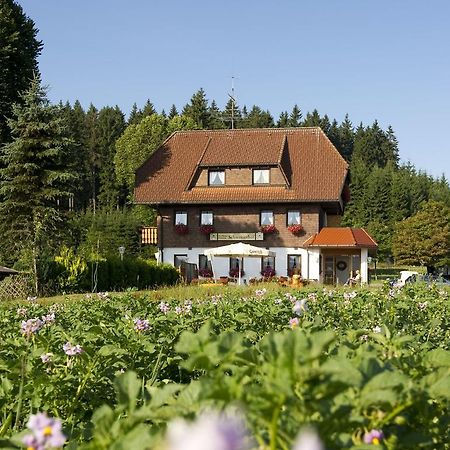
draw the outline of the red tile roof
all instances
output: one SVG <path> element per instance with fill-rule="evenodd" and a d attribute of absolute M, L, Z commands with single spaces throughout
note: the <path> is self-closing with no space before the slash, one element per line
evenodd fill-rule
<path fill-rule="evenodd" d="M 320 128 L 316 127 L 304 128 L 277 129 L 203 130 L 176 132 L 136 171 L 135 202 L 147 204 L 202 203 L 232 203 L 269 201 L 273 203 L 292 202 L 340 202 L 342 192 L 348 169 L 347 164 Z M 199 167 L 217 167 L 260 166 L 262 165 L 279 166 L 288 181 L 285 187 L 276 186 L 198 187 L 187 188 L 194 174 Z"/>
<path fill-rule="evenodd" d="M 347 228 L 323 227 L 320 232 L 315 234 L 309 238 L 303 243 L 303 247 L 335 247 L 358 248 L 376 248 L 379 246 L 363 228 Z"/>

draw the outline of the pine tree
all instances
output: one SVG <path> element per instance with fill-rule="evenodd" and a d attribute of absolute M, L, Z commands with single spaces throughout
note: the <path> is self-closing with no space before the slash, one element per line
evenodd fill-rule
<path fill-rule="evenodd" d="M 142 110 L 142 114 L 141 121 L 142 119 L 142 118 L 147 117 L 151 115 L 156 113 L 156 111 L 153 104 L 151 103 L 149 99 L 147 99 L 146 104 L 145 104 L 143 109 Z"/>
<path fill-rule="evenodd" d="M 20 103 L 13 106 L 12 117 L 8 122 L 13 139 L 10 143 L 1 148 L 0 159 L 2 166 L 0 170 L 0 195 L 4 201 L 0 204 L 0 222 L 2 241 L 2 248 L 8 256 L 8 261 L 31 249 L 30 263 L 35 277 L 35 287 L 38 292 L 38 257 L 50 245 L 58 227 L 62 224 L 63 210 L 66 200 L 73 194 L 72 187 L 76 176 L 67 170 L 67 155 L 71 144 L 61 108 L 49 105 L 45 90 L 40 85 L 40 80 L 36 77 L 32 82 L 30 88 L 21 96 Z"/>
<path fill-rule="evenodd" d="M 277 122 L 277 127 L 281 128 L 285 128 L 289 126 L 289 116 L 286 110 L 280 114 L 279 119 Z"/>
<path fill-rule="evenodd" d="M 88 187 L 90 195 L 90 205 L 93 209 L 95 214 L 98 204 L 98 196 L 100 185 L 99 173 L 102 161 L 101 152 L 101 148 L 99 140 L 98 119 L 98 110 L 92 103 L 86 113 L 85 120 L 84 135 L 83 140 L 86 151 L 89 178 L 88 181 Z"/>
<path fill-rule="evenodd" d="M 209 127 L 210 116 L 208 108 L 208 101 L 204 90 L 201 87 L 191 98 L 190 103 L 185 106 L 182 113 L 184 115 L 192 118 L 200 127 L 204 129 L 208 129 Z"/>
<path fill-rule="evenodd" d="M 225 125 L 225 127 L 230 129 L 234 127 L 235 129 L 243 127 L 243 123 L 247 115 L 247 111 L 245 105 L 242 112 L 242 115 L 238 105 L 230 98 L 227 103 L 222 114 L 222 120 Z"/>
<path fill-rule="evenodd" d="M 344 120 L 341 124 L 339 128 L 339 143 L 340 147 L 339 150 L 341 154 L 347 162 L 350 162 L 352 158 L 353 150 L 355 135 L 352 123 L 349 118 L 347 113 Z"/>
<path fill-rule="evenodd" d="M 122 134 L 125 128 L 125 122 L 124 115 L 118 106 L 114 108 L 110 107 L 105 107 L 101 109 L 98 115 L 98 120 L 99 146 L 101 157 L 101 163 L 99 169 L 99 193 L 98 197 L 100 206 L 110 210 L 118 206 L 119 202 L 119 190 L 115 175 L 114 156 L 115 158 L 115 144 L 120 135 Z"/>
<path fill-rule="evenodd" d="M 168 119 L 171 119 L 179 115 L 176 107 L 175 104 L 172 104 L 171 108 L 168 115 Z"/>
<path fill-rule="evenodd" d="M 218 107 L 215 101 L 216 100 L 213 100 L 209 108 L 210 121 L 209 122 L 209 129 L 221 129 L 225 128 L 225 125 L 222 119 L 222 113 Z"/>
<path fill-rule="evenodd" d="M 0 144 L 10 140 L 10 131 L 7 125 L 7 118 L 11 116 L 13 104 L 22 100 L 21 93 L 28 89 L 34 74 L 38 75 L 38 66 L 37 59 L 42 49 L 42 42 L 37 40 L 37 30 L 33 21 L 25 15 L 21 6 L 13 0 L 0 0 L 0 124 Z"/>
<path fill-rule="evenodd" d="M 297 106 L 299 105 L 295 104 L 289 116 L 288 124 L 286 124 L 290 127 L 297 127 L 301 126 L 301 122 L 302 116 L 301 109 Z"/>
<path fill-rule="evenodd" d="M 258 106 L 254 105 L 248 114 L 245 120 L 242 121 L 242 128 L 265 128 L 274 127 L 274 122 L 273 118 L 269 112 L 270 111 L 264 111 Z"/>
<path fill-rule="evenodd" d="M 142 111 L 138 109 L 137 105 L 138 104 L 134 103 L 130 112 L 130 114 L 127 123 L 129 125 L 133 125 L 137 124 L 141 121 L 143 117 L 142 115 Z"/>

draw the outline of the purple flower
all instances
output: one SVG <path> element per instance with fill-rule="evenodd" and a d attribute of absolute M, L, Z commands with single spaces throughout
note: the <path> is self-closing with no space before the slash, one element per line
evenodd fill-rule
<path fill-rule="evenodd" d="M 75 345 L 73 345 L 69 342 L 68 342 L 63 345 L 63 349 L 66 355 L 71 356 L 77 355 L 82 353 L 84 351 L 83 350 L 79 344 Z"/>
<path fill-rule="evenodd" d="M 384 438 L 384 434 L 382 430 L 378 430 L 374 429 L 369 432 L 365 432 L 363 439 L 364 443 L 369 444 L 373 444 L 378 445 Z"/>
<path fill-rule="evenodd" d="M 356 297 L 357 296 L 357 292 L 353 291 L 354 292 L 344 292 L 343 297 L 344 295 L 344 299 L 349 300 L 350 300 Z"/>
<path fill-rule="evenodd" d="M 48 417 L 46 413 L 40 413 L 31 416 L 27 424 L 27 428 L 33 433 L 25 436 L 22 441 L 27 448 L 27 449 L 38 450 L 61 448 L 66 441 L 66 438 L 62 432 L 62 425 L 60 420 Z"/>
<path fill-rule="evenodd" d="M 149 325 L 149 320 L 136 318 L 135 320 L 134 318 L 134 327 L 135 331 L 140 332 L 144 332 L 148 330 L 150 326 Z"/>
<path fill-rule="evenodd" d="M 54 355 L 52 354 L 54 353 L 45 353 L 40 356 L 40 357 L 43 363 L 46 364 L 51 362 Z"/>
<path fill-rule="evenodd" d="M 293 303 L 296 301 L 296 297 L 290 293 L 286 293 L 285 295 L 286 299 L 287 299 Z"/>
<path fill-rule="evenodd" d="M 262 297 L 266 294 L 267 290 L 266 288 L 262 288 L 264 289 L 260 289 L 255 291 L 255 295 L 258 297 Z"/>
<path fill-rule="evenodd" d="M 183 308 L 180 306 L 176 306 L 175 309 L 175 313 L 177 314 L 181 314 L 183 312 Z"/>
<path fill-rule="evenodd" d="M 170 307 L 167 303 L 163 302 L 162 301 L 159 305 L 159 310 L 165 314 L 166 314 L 170 311 Z"/>
<path fill-rule="evenodd" d="M 301 316 L 302 314 L 308 310 L 307 300 L 305 299 L 301 299 L 303 300 L 298 300 L 294 303 L 293 310 L 293 311 L 296 315 Z"/>
<path fill-rule="evenodd" d="M 238 417 L 232 417 L 224 414 L 210 413 L 205 413 L 198 417 L 196 421 L 189 423 L 183 420 L 175 420 L 169 424 L 167 436 L 168 440 L 167 450 L 245 450 L 253 448 L 252 443 L 242 419 Z"/>
<path fill-rule="evenodd" d="M 296 318 L 292 318 L 289 320 L 289 324 L 291 328 L 295 328 L 299 326 L 299 320 L 296 316 Z"/>
<path fill-rule="evenodd" d="M 36 333 L 43 326 L 43 322 L 38 318 L 34 318 L 26 321 L 22 321 L 21 326 L 21 330 L 22 334 L 28 337 Z"/>
<path fill-rule="evenodd" d="M 316 293 L 310 292 L 312 293 L 308 293 L 308 299 L 313 302 L 317 301 L 318 298 L 317 293 Z"/>
<path fill-rule="evenodd" d="M 42 316 L 42 322 L 45 324 L 49 324 L 49 325 L 54 323 L 55 321 L 55 314 L 56 313 L 52 312 L 46 315 Z"/>

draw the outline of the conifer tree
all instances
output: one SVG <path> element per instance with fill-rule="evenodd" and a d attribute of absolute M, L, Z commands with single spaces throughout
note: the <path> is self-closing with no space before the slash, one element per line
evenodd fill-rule
<path fill-rule="evenodd" d="M 88 182 L 90 195 L 90 205 L 95 213 L 98 206 L 98 195 L 100 184 L 99 174 L 102 161 L 100 144 L 99 140 L 98 119 L 98 110 L 92 103 L 86 113 L 85 119 L 84 136 L 83 140 L 86 151 L 87 157 L 88 170 L 89 178 Z"/>
<path fill-rule="evenodd" d="M 289 116 L 289 118 L 287 126 L 292 127 L 297 127 L 301 126 L 302 114 L 300 109 L 297 104 L 295 104 Z"/>
<path fill-rule="evenodd" d="M 186 105 L 183 110 L 182 114 L 193 119 L 201 128 L 206 129 L 209 127 L 210 115 L 208 108 L 208 101 L 204 90 L 201 87 L 191 98 L 190 103 Z"/>
<path fill-rule="evenodd" d="M 265 128 L 274 127 L 274 122 L 273 118 L 269 112 L 270 111 L 264 111 L 258 106 L 254 105 L 244 120 L 242 120 L 242 128 Z"/>
<path fill-rule="evenodd" d="M 142 119 L 143 118 L 149 116 L 156 113 L 156 111 L 153 104 L 151 103 L 149 99 L 147 99 L 146 104 L 145 104 L 143 109 L 142 110 L 142 114 L 141 121 Z"/>
<path fill-rule="evenodd" d="M 25 15 L 21 6 L 15 0 L 0 0 L 0 144 L 10 140 L 10 131 L 7 125 L 7 118 L 11 116 L 13 104 L 22 100 L 21 93 L 28 89 L 34 74 L 38 75 L 38 68 L 37 59 L 42 49 L 42 42 L 37 39 L 37 30 L 33 21 Z"/>
<path fill-rule="evenodd" d="M 127 123 L 129 125 L 134 125 L 139 123 L 142 119 L 142 111 L 138 109 L 137 105 L 138 104 L 134 103 L 130 112 L 130 114 Z"/>
<path fill-rule="evenodd" d="M 172 104 L 171 108 L 168 115 L 168 119 L 171 119 L 177 116 L 178 116 L 178 112 L 176 107 L 175 104 Z"/>
<path fill-rule="evenodd" d="M 353 152 L 354 138 L 354 131 L 353 126 L 347 113 L 344 120 L 341 124 L 339 128 L 339 146 L 340 144 L 339 150 L 341 154 L 347 162 L 350 162 L 352 157 Z"/>
<path fill-rule="evenodd" d="M 19 103 L 13 106 L 12 117 L 8 122 L 13 140 L 1 148 L 0 157 L 1 164 L 0 175 L 0 195 L 3 201 L 0 205 L 0 224 L 2 240 L 2 248 L 10 261 L 27 251 L 31 250 L 30 265 L 35 276 L 35 288 L 38 292 L 38 259 L 41 254 L 51 243 L 56 234 L 56 230 L 62 223 L 63 210 L 68 207 L 66 201 L 73 194 L 72 187 L 76 175 L 67 170 L 67 156 L 71 143 L 61 107 L 50 106 L 45 91 L 40 85 L 40 80 L 36 77 L 32 82 L 30 88 L 22 95 Z"/>
<path fill-rule="evenodd" d="M 218 107 L 215 101 L 213 99 L 209 108 L 209 114 L 210 118 L 209 125 L 209 129 L 221 129 L 225 128 L 225 125 L 222 119 L 222 113 Z"/>
<path fill-rule="evenodd" d="M 279 119 L 277 122 L 277 127 L 281 128 L 285 128 L 289 126 L 289 116 L 286 110 L 280 114 Z"/>
<path fill-rule="evenodd" d="M 119 190 L 115 175 L 114 156 L 115 158 L 115 144 L 120 135 L 122 134 L 125 128 L 125 121 L 123 113 L 117 105 L 115 108 L 109 107 L 105 107 L 100 110 L 98 117 L 99 146 L 101 157 L 101 163 L 99 169 L 99 193 L 98 197 L 100 205 L 108 210 L 110 210 L 118 206 L 119 200 Z"/>

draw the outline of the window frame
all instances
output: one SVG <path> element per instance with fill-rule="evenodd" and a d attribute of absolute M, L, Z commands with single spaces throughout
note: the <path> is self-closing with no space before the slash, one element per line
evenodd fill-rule
<path fill-rule="evenodd" d="M 200 226 L 207 225 L 214 225 L 214 212 L 210 210 L 201 210 L 200 213 L 199 220 L 199 224 Z M 211 214 L 212 218 L 211 223 L 203 223 L 203 214 Z"/>
<path fill-rule="evenodd" d="M 208 260 L 207 256 L 202 254 L 199 254 L 198 257 L 198 269 L 199 271 L 203 269 L 208 269 L 212 271 L 212 264 L 210 260 Z M 206 261 L 206 265 L 204 266 L 201 265 L 201 260 L 204 258 Z"/>
<path fill-rule="evenodd" d="M 226 183 L 225 174 L 225 170 L 223 169 L 209 169 L 208 172 L 208 186 L 224 186 Z M 219 173 L 217 172 L 223 173 L 223 183 L 217 184 L 215 184 L 211 183 L 211 175 L 214 173 Z"/>
<path fill-rule="evenodd" d="M 182 224 L 188 226 L 188 213 L 187 211 L 177 210 L 174 213 L 174 225 Z M 186 216 L 186 223 L 178 222 L 177 221 L 177 215 L 180 214 L 185 214 Z"/>
<path fill-rule="evenodd" d="M 271 172 L 270 168 L 253 168 L 252 171 L 252 185 L 268 185 L 270 184 L 271 176 Z M 267 171 L 268 173 L 268 181 L 263 183 L 256 182 L 255 177 L 256 170 L 257 171 Z"/>
<path fill-rule="evenodd" d="M 289 214 L 292 213 L 298 213 L 299 215 L 299 220 L 298 225 L 301 225 L 302 219 L 302 215 L 300 210 L 288 210 L 286 213 L 286 226 L 297 225 L 297 223 L 289 223 Z"/>
<path fill-rule="evenodd" d="M 298 268 L 300 272 L 299 274 L 301 275 L 301 267 L 302 259 L 300 254 L 288 254 L 287 257 L 287 276 L 292 276 L 290 275 L 289 274 L 290 270 L 289 263 L 290 258 L 293 257 L 298 258 L 299 264 L 297 268 Z"/>
<path fill-rule="evenodd" d="M 274 225 L 275 224 L 275 220 L 274 211 L 272 210 L 261 210 L 259 216 L 259 225 L 262 226 Z M 272 217 L 272 222 L 268 224 L 263 224 L 262 221 L 262 217 L 263 213 L 271 213 Z"/>
<path fill-rule="evenodd" d="M 242 258 L 242 267 L 240 267 L 241 262 L 241 258 L 237 257 L 229 257 L 229 271 L 233 270 L 231 269 L 236 269 L 239 267 L 242 273 L 243 273 L 244 263 L 244 258 Z M 232 264 L 232 260 L 236 260 L 238 264 L 237 263 L 237 267 L 233 267 Z"/>
<path fill-rule="evenodd" d="M 185 257 L 186 259 L 187 260 L 184 262 L 189 262 L 187 261 L 188 259 L 188 255 L 186 254 L 174 254 L 174 267 L 178 268 L 182 265 L 181 264 L 178 266 L 176 265 L 176 261 L 177 257 Z"/>
<path fill-rule="evenodd" d="M 262 256 L 261 259 L 261 271 L 262 273 L 267 266 L 267 263 L 265 266 L 264 261 L 264 260 L 270 258 L 272 261 L 273 259 L 273 266 L 268 266 L 271 268 L 275 271 L 276 271 L 276 257 L 274 256 Z"/>

